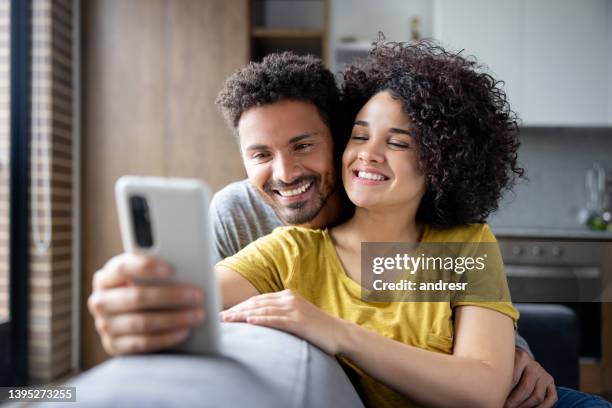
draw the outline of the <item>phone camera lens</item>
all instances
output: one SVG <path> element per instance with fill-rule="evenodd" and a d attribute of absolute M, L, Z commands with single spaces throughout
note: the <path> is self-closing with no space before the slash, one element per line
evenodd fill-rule
<path fill-rule="evenodd" d="M 150 212 L 148 204 L 145 198 L 142 196 L 135 195 L 130 197 L 130 206 L 132 214 L 133 227 L 137 244 L 141 247 L 148 248 L 153 245 L 153 238 L 150 217 Z"/>

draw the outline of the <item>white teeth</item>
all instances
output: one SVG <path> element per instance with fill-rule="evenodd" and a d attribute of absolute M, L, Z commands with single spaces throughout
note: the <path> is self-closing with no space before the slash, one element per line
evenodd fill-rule
<path fill-rule="evenodd" d="M 361 178 L 378 181 L 381 181 L 385 179 L 385 177 L 381 175 L 367 172 L 363 171 L 359 171 L 358 173 L 358 177 Z"/>
<path fill-rule="evenodd" d="M 311 186 L 312 182 L 310 182 L 295 189 L 283 191 L 282 190 L 278 190 L 279 194 L 284 197 L 289 197 L 304 193 L 310 186 Z"/>

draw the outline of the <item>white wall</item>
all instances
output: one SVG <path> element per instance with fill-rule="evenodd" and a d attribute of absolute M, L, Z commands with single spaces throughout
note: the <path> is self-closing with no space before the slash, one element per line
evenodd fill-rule
<path fill-rule="evenodd" d="M 435 0 L 433 12 L 434 36 L 453 49 L 464 49 L 490 68 L 495 78 L 505 81 L 505 88 L 513 109 L 519 113 L 524 125 L 537 126 L 607 126 L 611 124 L 611 56 L 610 11 L 612 0 L 515 0 L 509 1 L 493 0 Z"/>
<path fill-rule="evenodd" d="M 329 61 L 332 68 L 336 68 L 335 49 L 341 38 L 348 36 L 354 37 L 359 41 L 370 42 L 377 38 L 378 32 L 382 31 L 389 40 L 396 41 L 406 41 L 410 39 L 410 20 L 417 15 L 421 21 L 420 29 L 423 36 L 428 37 L 432 35 L 433 11 L 431 0 L 329 0 Z"/>
<path fill-rule="evenodd" d="M 608 58 L 608 65 L 607 69 L 608 75 L 608 109 L 607 107 L 609 123 L 612 123 L 612 1 L 608 1 L 607 6 L 607 10 L 608 20 L 607 24 L 608 36 L 607 40 Z"/>

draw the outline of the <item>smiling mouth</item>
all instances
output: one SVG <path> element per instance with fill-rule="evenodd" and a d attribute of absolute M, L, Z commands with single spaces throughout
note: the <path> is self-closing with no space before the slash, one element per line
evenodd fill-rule
<path fill-rule="evenodd" d="M 355 177 L 366 180 L 375 181 L 384 181 L 389 180 L 389 177 L 387 177 L 381 174 L 375 173 L 359 170 L 353 170 L 353 173 Z"/>
<path fill-rule="evenodd" d="M 282 189 L 284 190 L 277 189 L 273 189 L 274 192 L 278 195 L 284 198 L 288 198 L 297 196 L 304 193 L 313 185 L 313 181 L 309 181 L 297 187 L 292 189 Z"/>

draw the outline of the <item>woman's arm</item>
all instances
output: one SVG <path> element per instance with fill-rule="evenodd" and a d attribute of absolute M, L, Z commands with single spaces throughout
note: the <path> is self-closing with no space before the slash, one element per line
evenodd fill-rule
<path fill-rule="evenodd" d="M 259 291 L 245 278 L 237 272 L 226 267 L 220 266 L 215 266 L 215 274 L 217 279 L 222 300 L 222 311 L 240 303 L 254 296 L 259 295 Z M 216 318 L 216 316 L 212 316 L 212 318 Z"/>
<path fill-rule="evenodd" d="M 475 306 L 460 306 L 455 309 L 455 341 L 453 355 L 442 354 L 407 345 L 387 338 L 361 326 L 330 316 L 291 291 L 285 291 L 256 296 L 228 310 L 222 314 L 225 321 L 245 321 L 290 332 L 311 342 L 330 354 L 339 354 L 346 357 L 373 377 L 417 402 L 430 406 L 502 407 L 510 389 L 514 354 L 514 332 L 512 320 L 499 312 Z"/>
<path fill-rule="evenodd" d="M 455 341 L 452 356 L 429 351 L 397 342 L 356 325 L 351 325 L 345 330 L 346 336 L 340 341 L 339 353 L 345 356 L 373 377 L 413 399 L 426 405 L 439 406 L 502 407 L 510 390 L 514 353 L 514 333 L 512 319 L 498 312 L 474 306 L 460 306 L 455 309 Z"/>

